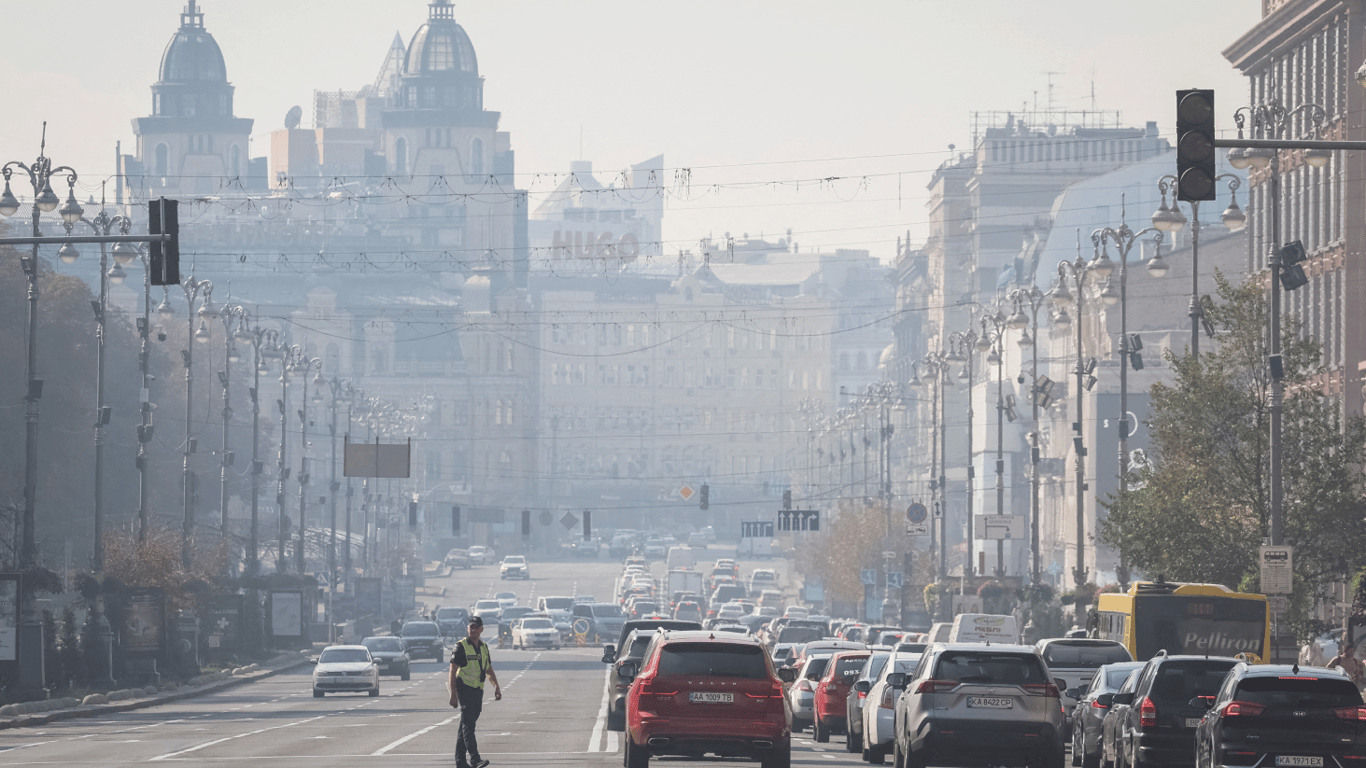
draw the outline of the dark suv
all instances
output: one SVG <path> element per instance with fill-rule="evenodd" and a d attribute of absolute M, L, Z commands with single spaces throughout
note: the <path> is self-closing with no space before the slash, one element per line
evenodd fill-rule
<path fill-rule="evenodd" d="M 1127 709 L 1116 712 L 1119 721 L 1114 724 L 1116 768 L 1175 768 L 1194 765 L 1194 738 L 1196 727 L 1208 711 L 1201 703 L 1201 697 L 1213 697 L 1219 690 L 1227 673 L 1240 662 L 1232 657 L 1169 656 L 1162 650 L 1142 669 L 1133 693 L 1117 693 L 1112 700 L 1113 705 L 1126 705 Z"/>
<path fill-rule="evenodd" d="M 708 753 L 721 757 L 741 757 L 760 760 L 764 768 L 789 768 L 791 761 L 791 713 L 784 695 L 784 681 L 794 674 L 785 670 L 781 678 L 758 641 L 738 634 L 664 630 L 656 632 L 639 667 L 630 663 L 620 665 L 619 674 L 631 682 L 626 705 L 625 768 L 647 768 L 651 755 L 680 755 L 694 758 Z"/>
<path fill-rule="evenodd" d="M 623 731 L 625 726 L 625 704 L 631 681 L 620 676 L 619 671 L 623 664 L 630 663 L 638 670 L 647 648 L 653 638 L 654 629 L 642 629 L 629 633 L 618 652 L 611 655 L 604 655 L 603 662 L 612 665 L 608 681 L 610 701 L 606 725 L 608 730 Z"/>
<path fill-rule="evenodd" d="M 445 648 L 443 638 L 436 622 L 426 621 L 409 621 L 402 626 L 400 634 L 410 659 L 420 656 L 425 656 L 435 659 L 438 663 L 442 662 Z"/>
<path fill-rule="evenodd" d="M 1366 765 L 1362 742 L 1366 742 L 1366 704 L 1350 678 L 1339 670 L 1281 665 L 1236 665 L 1213 698 L 1200 700 L 1210 708 L 1195 731 L 1195 760 L 1197 766 L 1247 765 L 1280 766 L 1308 766 L 1331 768 Z"/>

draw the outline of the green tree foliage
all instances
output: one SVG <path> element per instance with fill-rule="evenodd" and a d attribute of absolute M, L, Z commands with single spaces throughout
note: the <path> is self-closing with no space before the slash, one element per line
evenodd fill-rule
<path fill-rule="evenodd" d="M 1099 531 L 1102 542 L 1123 551 L 1136 569 L 1174 581 L 1213 582 L 1236 588 L 1256 572 L 1258 547 L 1269 534 L 1269 437 L 1271 381 L 1266 362 L 1269 309 L 1263 288 L 1254 281 L 1236 287 L 1217 273 L 1219 303 L 1206 302 L 1205 313 L 1218 331 L 1219 344 L 1196 360 L 1188 355 L 1167 354 L 1174 373 L 1172 383 L 1152 386 L 1152 465 L 1132 480 L 1123 505 L 1107 504 L 1111 513 Z M 1357 415 L 1344 419 L 1335 400 L 1324 397 L 1324 374 L 1317 340 L 1303 337 L 1290 319 L 1283 318 L 1281 340 L 1284 365 L 1283 474 L 1286 543 L 1295 547 L 1296 595 L 1316 594 L 1320 586 L 1355 570 L 1366 551 L 1366 527 L 1361 524 L 1363 489 L 1360 467 L 1366 460 L 1366 425 Z"/>
<path fill-rule="evenodd" d="M 62 620 L 58 638 L 58 653 L 60 660 L 60 676 L 56 684 L 60 687 L 67 687 L 73 684 L 76 678 L 80 676 L 81 662 L 78 635 L 78 624 L 73 606 L 67 605 L 62 612 Z M 53 685 L 53 680 L 48 682 Z"/>

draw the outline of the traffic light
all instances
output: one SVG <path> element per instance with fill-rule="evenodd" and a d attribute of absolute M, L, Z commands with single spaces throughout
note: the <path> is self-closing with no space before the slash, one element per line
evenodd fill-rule
<path fill-rule="evenodd" d="M 1214 145 L 1214 91 L 1206 89 L 1177 91 L 1177 175 L 1178 179 L 1177 198 L 1184 201 L 1211 201 L 1215 199 L 1216 157 Z"/>
<path fill-rule="evenodd" d="M 409 528 L 415 528 L 418 524 L 418 503 L 415 501 L 410 501 L 408 507 Z"/>
<path fill-rule="evenodd" d="M 148 232 L 153 235 L 168 234 L 172 237 L 168 242 L 152 241 L 149 246 L 150 285 L 178 285 L 180 281 L 179 271 L 178 228 L 178 200 L 163 198 L 149 203 Z"/>
<path fill-rule="evenodd" d="M 784 490 L 782 498 L 782 506 L 783 510 L 792 510 L 792 494 L 791 490 Z"/>
<path fill-rule="evenodd" d="M 699 505 L 701 510 L 709 510 L 709 484 L 703 484 L 700 488 L 700 498 Z"/>
<path fill-rule="evenodd" d="M 452 533 L 459 536 L 461 527 L 461 508 L 458 504 L 451 507 L 452 517 Z"/>
<path fill-rule="evenodd" d="M 1308 256 L 1302 242 L 1297 240 L 1286 244 L 1279 250 L 1280 272 L 1279 277 L 1284 290 L 1291 291 L 1303 286 L 1309 282 L 1301 264 Z"/>
<path fill-rule="evenodd" d="M 528 510 L 523 510 L 522 513 L 521 534 L 524 539 L 530 537 L 531 533 L 531 512 Z"/>
<path fill-rule="evenodd" d="M 583 510 L 583 539 L 587 541 L 591 540 L 591 510 Z"/>

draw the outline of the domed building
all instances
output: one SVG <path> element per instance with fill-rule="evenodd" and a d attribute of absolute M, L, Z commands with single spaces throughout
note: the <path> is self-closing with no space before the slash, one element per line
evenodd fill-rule
<path fill-rule="evenodd" d="M 195 0 L 189 0 L 180 17 L 180 27 L 168 43 L 161 60 L 158 79 L 152 86 L 152 115 L 131 121 L 137 142 L 135 158 L 124 158 L 124 171 L 134 189 L 151 196 L 183 196 L 213 194 L 228 180 L 249 176 L 249 138 L 254 120 L 233 116 L 233 87 L 227 79 L 224 57 L 216 40 L 204 27 L 203 15 Z"/>

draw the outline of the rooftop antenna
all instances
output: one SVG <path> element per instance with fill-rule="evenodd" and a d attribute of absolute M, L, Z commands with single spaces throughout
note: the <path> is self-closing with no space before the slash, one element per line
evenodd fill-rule
<path fill-rule="evenodd" d="M 1047 109 L 1051 114 L 1054 109 L 1054 101 L 1055 85 L 1053 80 L 1055 75 L 1065 74 L 1064 72 L 1056 71 L 1046 71 L 1045 73 L 1047 80 Z"/>
<path fill-rule="evenodd" d="M 1096 110 L 1095 79 L 1095 68 L 1093 63 L 1091 68 L 1090 87 L 1090 94 L 1091 110 L 1094 114 Z"/>

